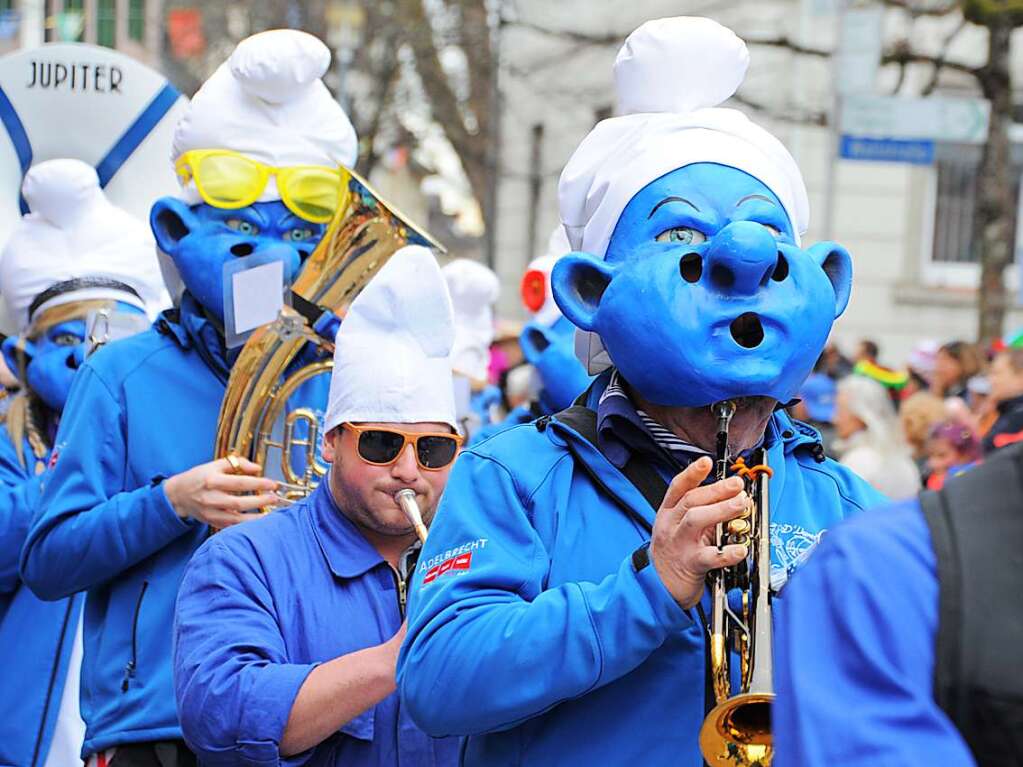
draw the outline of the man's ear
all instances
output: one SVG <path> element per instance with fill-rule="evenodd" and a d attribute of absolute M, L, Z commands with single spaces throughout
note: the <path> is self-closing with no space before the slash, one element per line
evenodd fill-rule
<path fill-rule="evenodd" d="M 325 462 L 333 464 L 337 458 L 338 452 L 338 443 L 342 429 L 337 427 L 325 433 L 323 437 L 323 442 L 321 450 L 321 456 Z"/>
<path fill-rule="evenodd" d="M 192 211 L 183 201 L 171 196 L 165 196 L 156 201 L 150 211 L 150 225 L 159 249 L 165 253 L 170 254 L 174 252 L 179 242 L 197 228 L 200 224 L 199 220 Z"/>
<path fill-rule="evenodd" d="M 595 317 L 604 292 L 610 283 L 614 273 L 613 267 L 589 254 L 581 253 L 571 253 L 562 257 L 555 263 L 551 276 L 552 291 L 555 301 L 565 315 L 576 327 L 589 331 L 595 331 Z"/>
<path fill-rule="evenodd" d="M 835 314 L 836 319 L 844 312 L 850 299 L 852 278 L 852 264 L 851 257 L 846 249 L 834 242 L 826 241 L 813 244 L 807 251 L 811 257 L 824 271 L 833 287 L 836 301 Z"/>
<path fill-rule="evenodd" d="M 23 386 L 26 382 L 22 379 L 23 371 L 23 358 L 25 367 L 35 353 L 35 345 L 30 341 L 24 341 L 24 352 L 19 346 L 20 336 L 9 336 L 4 340 L 0 349 L 3 355 L 4 361 L 10 371 L 19 381 Z"/>

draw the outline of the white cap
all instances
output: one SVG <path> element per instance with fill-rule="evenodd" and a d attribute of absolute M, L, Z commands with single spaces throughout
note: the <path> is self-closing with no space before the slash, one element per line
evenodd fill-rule
<path fill-rule="evenodd" d="M 527 309 L 532 315 L 533 320 L 546 327 L 550 327 L 563 316 L 553 297 L 550 275 L 554 265 L 558 259 L 572 250 L 563 226 L 559 224 L 550 235 L 547 245 L 546 252 L 529 263 L 523 279 L 523 295 L 525 300 L 526 284 L 527 280 L 542 279 L 544 291 L 543 303 L 535 310 L 527 305 Z"/>
<path fill-rule="evenodd" d="M 227 62 L 223 63 L 196 93 L 175 131 L 172 154 L 173 161 L 186 151 L 197 149 L 231 149 L 265 164 L 277 167 L 309 165 L 354 167 L 358 152 L 357 137 L 348 117 L 321 80 L 330 65 L 330 51 L 322 41 L 310 34 L 296 30 L 282 29 L 259 33 L 240 42 Z M 259 201 L 280 200 L 276 185 L 272 177 Z M 190 185 L 183 190 L 184 199 L 190 204 L 202 202 L 194 185 Z"/>
<path fill-rule="evenodd" d="M 450 354 L 454 337 L 452 305 L 440 268 L 431 252 L 422 246 L 406 246 L 392 256 L 355 299 L 343 320 L 337 336 L 325 429 L 329 431 L 346 422 L 412 423 L 441 422 L 457 428 Z"/>
<path fill-rule="evenodd" d="M 778 197 L 785 209 L 797 238 L 808 228 L 809 207 L 805 185 L 793 158 L 777 139 L 737 110 L 717 107 L 733 95 L 744 78 L 750 58 L 745 44 L 733 32 L 708 18 L 676 17 L 647 22 L 632 33 L 620 51 L 614 66 L 620 115 L 600 122 L 582 142 L 565 167 L 558 184 L 561 217 L 573 249 L 603 258 L 617 221 L 632 197 L 649 183 L 674 170 L 695 163 L 716 163 L 740 169 L 760 180 Z"/>
<path fill-rule="evenodd" d="M 458 373 L 477 380 L 485 380 L 488 375 L 490 349 L 495 333 L 493 307 L 499 296 L 500 284 L 497 275 L 486 266 L 470 259 L 460 258 L 448 263 L 442 270 L 451 299 L 454 313 L 455 333 L 451 356 L 454 370 Z"/>
<path fill-rule="evenodd" d="M 54 159 L 34 165 L 26 174 L 22 191 L 31 211 L 18 222 L 0 257 L 0 290 L 20 333 L 30 325 L 29 308 L 37 297 L 56 284 L 78 278 L 105 278 L 126 284 L 139 295 L 135 298 L 127 291 L 110 286 L 89 286 L 55 295 L 35 310 L 75 301 L 104 298 L 133 303 L 153 317 L 171 304 L 159 268 L 154 241 L 147 225 L 110 203 L 100 188 L 96 171 L 86 163 L 72 159 Z"/>

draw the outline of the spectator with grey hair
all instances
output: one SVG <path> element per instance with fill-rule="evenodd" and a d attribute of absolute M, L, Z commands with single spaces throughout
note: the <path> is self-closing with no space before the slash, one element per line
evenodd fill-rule
<path fill-rule="evenodd" d="M 997 420 L 986 434 L 983 443 L 983 448 L 985 455 L 1014 442 L 1023 441 L 1023 348 L 1008 348 L 997 355 L 991 364 L 988 374 L 990 389 L 990 397 L 998 412 Z"/>

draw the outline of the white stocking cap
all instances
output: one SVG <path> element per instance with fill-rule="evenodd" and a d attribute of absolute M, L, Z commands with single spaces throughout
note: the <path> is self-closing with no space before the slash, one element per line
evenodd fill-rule
<path fill-rule="evenodd" d="M 47 302 L 47 307 L 79 300 L 107 298 L 134 303 L 153 317 L 171 304 L 157 262 L 155 244 L 148 226 L 108 201 L 100 188 L 96 171 L 86 163 L 71 159 L 54 159 L 34 165 L 26 174 L 22 189 L 31 212 L 22 218 L 11 234 L 0 258 L 0 290 L 19 331 L 24 331 L 30 322 L 29 308 L 35 298 L 57 283 L 83 277 L 104 277 L 129 285 L 140 297 L 134 299 L 122 290 L 94 286 L 60 294 Z"/>
<path fill-rule="evenodd" d="M 230 149 L 274 167 L 309 165 L 354 167 L 358 151 L 356 134 L 347 116 L 321 80 L 330 65 L 330 52 L 324 43 L 312 35 L 297 30 L 281 29 L 259 33 L 240 42 L 227 62 L 221 65 L 196 93 L 175 132 L 172 155 L 174 161 L 185 151 L 199 149 Z M 272 177 L 259 201 L 278 201 L 280 197 Z M 190 205 L 202 201 L 191 183 L 182 193 Z"/>
<path fill-rule="evenodd" d="M 629 36 L 618 55 L 614 67 L 620 115 L 601 121 L 584 139 L 564 169 L 559 182 L 559 201 L 562 220 L 572 248 L 603 258 L 617 222 L 632 197 L 651 182 L 672 171 L 693 163 L 715 163 L 742 170 L 763 182 L 780 200 L 790 220 L 797 244 L 810 223 L 806 187 L 794 159 L 780 141 L 737 110 L 718 107 L 733 95 L 743 80 L 750 60 L 745 43 L 729 29 L 707 18 L 675 17 L 646 22 Z M 577 349 L 591 375 L 610 365 L 598 337 L 581 332 Z"/>
<path fill-rule="evenodd" d="M 371 280 L 353 302 L 342 323 L 337 336 L 325 429 L 329 431 L 346 422 L 374 422 L 404 424 L 440 421 L 457 428 L 450 356 L 454 335 L 452 306 L 443 276 L 433 254 L 422 246 L 406 246 L 397 252 Z"/>
<path fill-rule="evenodd" d="M 487 380 L 491 348 L 495 332 L 493 306 L 499 297 L 500 285 L 497 275 L 488 267 L 471 259 L 461 258 L 448 263 L 442 270 L 450 294 L 454 312 L 455 334 L 452 352 L 452 363 L 456 373 L 478 380 Z"/>

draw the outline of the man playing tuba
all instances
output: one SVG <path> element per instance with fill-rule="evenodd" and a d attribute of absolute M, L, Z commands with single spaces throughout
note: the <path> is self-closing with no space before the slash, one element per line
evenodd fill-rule
<path fill-rule="evenodd" d="M 709 481 L 713 456 L 734 459 L 767 456 L 771 500 L 770 580 L 775 592 L 828 527 L 879 498 L 864 482 L 823 456 L 818 433 L 780 411 L 810 371 L 849 295 L 852 263 L 846 251 L 832 242 L 800 247 L 808 221 L 807 193 L 796 163 L 778 140 L 737 111 L 718 107 L 738 89 L 748 67 L 747 47 L 732 32 L 705 18 L 668 18 L 644 24 L 628 38 L 615 63 L 620 116 L 601 121 L 584 140 L 561 175 L 559 191 L 562 220 L 574 251 L 553 267 L 553 293 L 564 314 L 583 332 L 580 346 L 590 372 L 603 371 L 575 408 L 511 429 L 462 454 L 454 470 L 414 579 L 408 633 L 397 664 L 400 696 L 417 723 L 432 735 L 468 735 L 464 765 L 701 764 L 698 734 L 707 708 L 704 615 L 712 613 L 704 582 L 708 573 L 746 560 L 744 544 L 715 545 L 716 527 L 744 517 L 750 501 L 727 459 L 719 481 Z M 484 540 L 468 568 L 433 575 L 426 565 L 439 554 Z M 736 405 L 721 451 L 715 403 Z"/>
<path fill-rule="evenodd" d="M 83 715 L 87 728 L 83 753 L 91 765 L 188 765 L 196 762 L 182 740 L 171 679 L 171 643 L 174 603 L 186 563 L 208 534 L 209 526 L 226 527 L 246 519 L 243 512 L 274 503 L 276 482 L 260 477 L 261 467 L 243 459 L 211 460 L 221 401 L 236 352 L 225 346 L 225 266 L 247 259 L 282 262 L 284 282 L 290 284 L 324 232 L 341 200 L 341 166 L 353 166 L 357 140 L 349 121 L 320 80 L 330 64 L 330 51 L 316 37 L 293 30 L 276 30 L 245 39 L 196 94 L 176 129 L 172 157 L 182 188 L 180 198 L 162 197 L 151 210 L 151 223 L 159 248 L 171 258 L 184 288 L 177 308 L 164 314 L 149 331 L 101 350 L 82 367 L 69 400 L 70 416 L 62 421 L 57 440 L 63 446 L 41 500 L 44 513 L 34 521 L 22 558 L 22 575 L 36 593 L 50 600 L 87 590 Z"/>

